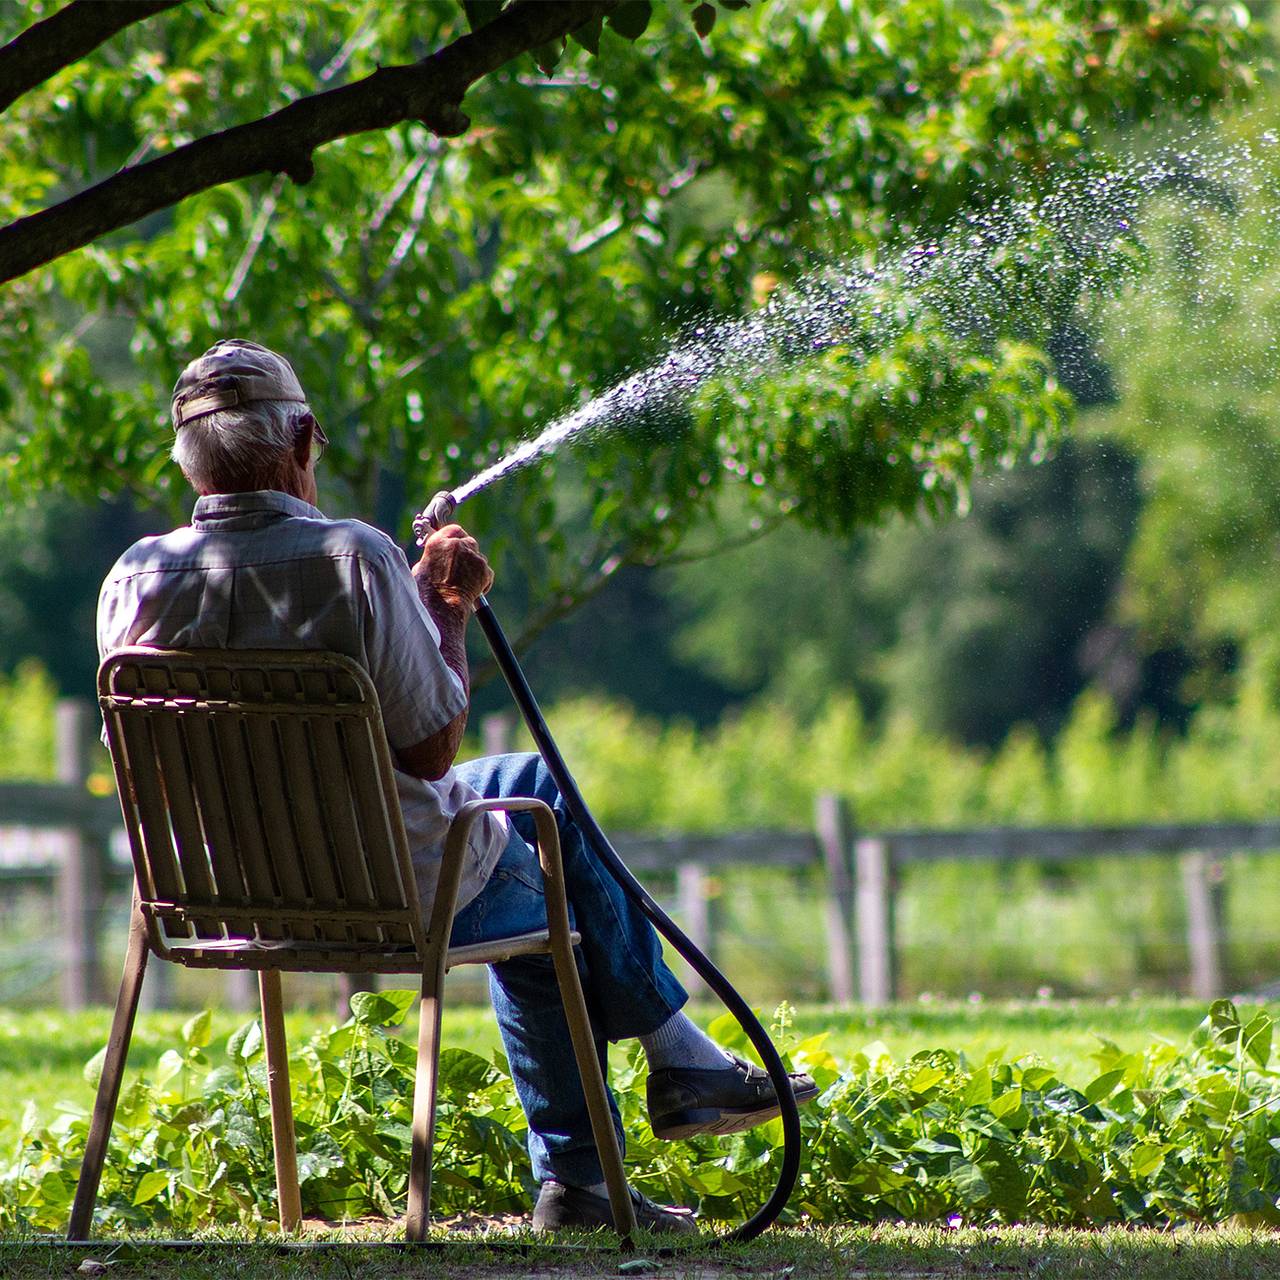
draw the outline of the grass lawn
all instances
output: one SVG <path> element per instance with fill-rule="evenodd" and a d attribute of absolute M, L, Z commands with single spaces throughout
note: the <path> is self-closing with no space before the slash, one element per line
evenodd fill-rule
<path fill-rule="evenodd" d="M 445 1280 L 486 1280 L 510 1277 L 585 1280 L 591 1277 L 638 1275 L 664 1280 L 718 1280 L 746 1276 L 776 1280 L 836 1277 L 860 1280 L 887 1277 L 915 1280 L 997 1276 L 1031 1280 L 1072 1277 L 1086 1280 L 1261 1280 L 1280 1271 L 1280 1239 L 1239 1230 L 1173 1231 L 1064 1231 L 1034 1228 L 961 1229 L 879 1226 L 865 1228 L 773 1231 L 749 1245 L 696 1249 L 665 1256 L 648 1240 L 632 1256 L 590 1245 L 549 1247 L 523 1234 L 494 1239 L 467 1235 L 406 1251 L 345 1243 L 332 1250 L 283 1251 L 270 1245 L 210 1240 L 199 1247 L 170 1251 L 140 1242 L 69 1249 L 37 1244 L 0 1244 L 0 1274 L 8 1280 L 37 1280 L 98 1274 L 118 1280 L 223 1280 L 229 1273 L 248 1280 L 403 1280 L 428 1272 Z M 88 1258 L 107 1265 L 101 1269 L 81 1266 Z"/>

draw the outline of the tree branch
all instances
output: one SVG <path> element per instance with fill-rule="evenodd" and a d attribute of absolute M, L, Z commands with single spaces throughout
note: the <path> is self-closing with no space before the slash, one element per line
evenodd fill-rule
<path fill-rule="evenodd" d="M 180 4 L 184 0 L 75 0 L 48 18 L 33 25 L 0 49 L 0 114 L 25 93 L 43 83 L 57 72 L 81 59 L 122 29 Z"/>
<path fill-rule="evenodd" d="M 546 604 L 526 622 L 512 643 L 512 647 L 519 653 L 551 625 L 565 617 L 602 590 L 618 570 L 633 562 L 625 555 L 619 554 L 611 557 L 596 569 L 586 571 L 567 589 L 557 594 L 556 598 Z M 473 690 L 482 686 L 500 672 L 496 662 L 491 658 L 473 665 L 471 669 L 471 684 Z"/>
<path fill-rule="evenodd" d="M 207 136 L 136 168 L 127 169 L 52 207 L 19 220 L 0 230 L 0 283 L 10 280 L 119 228 L 208 188 L 261 172 L 285 173 L 301 184 L 313 177 L 312 151 L 336 139 L 416 119 L 441 136 L 457 136 L 470 126 L 459 105 L 469 86 L 526 51 L 561 37 L 614 8 L 618 0 L 517 0 L 490 24 L 457 40 L 417 64 L 383 68 L 360 81 L 299 100 L 266 117 Z"/>

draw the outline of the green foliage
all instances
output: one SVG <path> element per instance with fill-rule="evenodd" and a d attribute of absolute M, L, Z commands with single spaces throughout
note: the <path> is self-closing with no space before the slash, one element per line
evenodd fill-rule
<path fill-rule="evenodd" d="M 1115 369 L 1121 401 L 1095 424 L 1137 453 L 1146 500 L 1127 568 L 1124 612 L 1149 648 L 1179 644 L 1199 660 L 1200 670 L 1186 692 L 1191 701 L 1222 698 L 1221 654 L 1235 652 L 1267 682 L 1273 701 L 1280 692 L 1280 653 L 1275 624 L 1279 605 L 1273 555 L 1280 527 L 1275 495 L 1280 484 L 1280 384 L 1275 359 L 1280 323 L 1276 302 L 1280 247 L 1274 213 L 1280 173 L 1275 144 L 1280 105 L 1273 88 L 1259 109 L 1225 122 L 1205 137 L 1201 150 L 1225 159 L 1191 201 L 1170 197 L 1149 210 L 1143 234 L 1150 246 L 1152 287 L 1117 301 L 1106 313 L 1104 350 Z"/>
<path fill-rule="evenodd" d="M 1280 714 L 1257 684 L 1245 684 L 1234 704 L 1203 710 L 1183 737 L 1159 733 L 1148 719 L 1121 731 L 1108 699 L 1090 692 L 1077 699 L 1061 733 L 1049 743 L 1018 727 L 994 750 L 964 747 L 899 713 L 878 729 L 867 722 L 855 700 L 842 694 L 803 714 L 777 698 L 758 700 L 709 730 L 648 719 L 620 704 L 589 698 L 564 701 L 547 712 L 550 725 L 605 828 L 616 830 L 704 831 L 809 826 L 814 794 L 824 789 L 847 797 L 860 824 L 869 829 L 936 827 L 977 823 L 1092 823 L 1271 817 L 1280 809 Z"/>
<path fill-rule="evenodd" d="M 1132 461 L 1124 451 L 1098 441 L 1067 441 L 1050 461 L 985 478 L 974 487 L 972 509 L 965 519 L 926 524 L 902 521 L 846 539 L 826 537 L 791 525 L 749 541 L 748 517 L 726 522 L 743 536 L 743 546 L 662 572 L 675 651 L 691 665 L 743 693 L 772 695 L 803 714 L 814 714 L 835 691 L 853 691 L 875 720 L 888 707 L 956 740 L 996 747 L 1016 724 L 1030 724 L 1046 738 L 1053 737 L 1088 678 L 1080 653 L 1092 631 L 1106 622 L 1140 506 Z"/>
<path fill-rule="evenodd" d="M 0 778 L 13 779 L 52 780 L 54 773 L 54 735 L 55 709 L 58 691 L 43 668 L 37 663 L 29 661 L 20 663 L 11 677 L 0 672 Z"/>
<path fill-rule="evenodd" d="M 1067 0 L 1050 5 L 880 0 L 852 5 L 773 4 L 719 15 L 707 4 L 650 17 L 648 4 L 626 4 L 563 53 L 551 79 L 512 66 L 486 79 L 469 94 L 470 134 L 445 146 L 416 124 L 336 143 L 317 154 L 317 178 L 304 189 L 266 179 L 218 189 L 28 277 L 0 299 L 0 397 L 9 405 L 0 439 L 4 479 L 15 490 L 63 485 L 92 497 L 126 488 L 177 501 L 179 487 L 163 456 L 168 390 L 178 367 L 217 336 L 245 332 L 292 355 L 332 440 L 325 503 L 405 530 L 411 502 L 491 461 L 517 437 L 650 358 L 672 317 L 743 316 L 797 285 L 802 260 L 855 254 L 874 260 L 970 211 L 987 211 L 1083 154 L 1083 131 L 1181 111 L 1196 114 L 1248 87 L 1251 37 L 1241 8 L 1165 0 L 1153 7 Z M 524 474 L 467 510 L 510 580 L 529 581 L 534 605 L 588 591 L 604 566 L 665 556 L 728 484 L 822 528 L 846 528 L 890 510 L 945 510 L 962 501 L 973 471 L 1043 447 L 1069 409 L 1047 374 L 1043 324 L 1074 304 L 1081 273 L 1054 272 L 1055 290 L 1027 288 L 1059 248 L 1034 227 L 998 269 L 1017 304 L 979 343 L 922 308 L 868 365 L 845 348 L 743 395 L 727 387 L 665 429 L 618 436 Z M 15 216 L 130 159 L 269 110 L 316 85 L 315 69 L 344 51 L 343 78 L 416 56 L 462 30 L 461 11 L 313 5 L 288 9 L 242 0 L 213 11 L 180 9 L 137 27 L 17 103 L 6 119 L 4 211 Z"/>
<path fill-rule="evenodd" d="M 206 1011 L 183 1024 L 180 1044 L 162 1054 L 152 1075 L 135 1081 L 121 1097 L 99 1203 L 106 1220 L 121 1229 L 138 1229 L 155 1222 L 184 1230 L 215 1221 L 268 1222 L 273 1218 L 274 1179 L 263 1043 L 258 1022 L 248 1023 L 230 1036 L 223 1061 L 215 1065 L 209 1056 L 210 1018 Z M 407 1178 L 415 1050 L 389 1031 L 416 1001 L 412 991 L 387 991 L 356 996 L 350 1021 L 309 1038 L 291 1062 L 304 1212 L 335 1219 L 402 1212 Z M 529 1174 L 521 1136 L 525 1124 L 505 1070 L 463 1049 L 442 1053 L 435 1202 L 442 1209 L 500 1208 L 526 1194 Z M 16 1158 L 0 1170 L 0 1229 L 57 1227 L 67 1214 L 87 1128 L 87 1113 L 66 1109 L 49 1125 L 30 1106 L 19 1128 Z M 101 1053 L 85 1067 L 86 1088 L 97 1083 Z"/>
<path fill-rule="evenodd" d="M 1100 1037 L 1092 1077 L 1075 1087 L 1034 1057 L 1006 1058 L 995 1052 L 976 1062 L 947 1049 L 926 1049 L 899 1063 L 878 1043 L 841 1062 L 826 1048 L 827 1032 L 797 1041 L 785 1005 L 775 1026 L 794 1066 L 810 1071 L 824 1090 L 818 1104 L 802 1111 L 807 1153 L 789 1215 L 819 1223 L 861 1221 L 1039 1222 L 1058 1225 L 1211 1223 L 1231 1219 L 1276 1226 L 1280 1175 L 1280 1074 L 1272 1060 L 1273 1018 L 1218 1001 L 1184 1050 L 1162 1040 L 1131 1053 Z M 153 1080 L 135 1083 L 122 1101 L 100 1199 L 101 1226 L 118 1232 L 152 1225 L 186 1232 L 229 1220 L 265 1230 L 273 1215 L 273 1181 L 260 1036 L 255 1022 L 233 1034 L 226 1049 L 230 1065 L 209 1067 L 209 1014 L 188 1020 L 179 1046 L 162 1057 Z M 414 1003 L 415 992 L 386 991 L 355 1001 L 350 1022 L 306 1042 L 293 1061 L 304 1212 L 336 1219 L 403 1211 L 415 1051 L 390 1031 Z M 532 1185 L 523 1149 L 523 1122 L 504 1065 L 458 1049 L 443 1055 L 435 1202 L 440 1211 L 506 1212 L 526 1206 Z M 736 1218 L 768 1191 L 782 1136 L 777 1121 L 729 1139 L 663 1144 L 643 1136 L 643 1054 L 634 1046 L 616 1079 L 636 1185 L 671 1202 L 695 1204 L 707 1222 Z M 86 1129 L 85 1115 L 66 1111 L 50 1125 L 29 1114 L 10 1162 L 0 1167 L 0 1230 L 59 1229 L 67 1214 Z M 740 1034 L 727 1014 L 710 1029 L 723 1042 L 737 1045 Z"/>

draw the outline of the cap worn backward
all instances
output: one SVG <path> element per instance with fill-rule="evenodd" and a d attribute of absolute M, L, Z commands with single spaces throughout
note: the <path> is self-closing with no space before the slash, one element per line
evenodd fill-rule
<path fill-rule="evenodd" d="M 298 378 L 287 360 L 257 343 L 240 339 L 224 339 L 186 366 L 178 379 L 172 394 L 171 413 L 175 430 L 200 417 L 243 403 L 265 400 L 282 400 L 306 403 L 306 398 Z"/>

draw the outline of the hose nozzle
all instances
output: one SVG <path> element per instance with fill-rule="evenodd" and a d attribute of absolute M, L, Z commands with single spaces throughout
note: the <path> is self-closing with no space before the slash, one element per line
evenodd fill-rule
<path fill-rule="evenodd" d="M 417 545 L 423 545 L 430 533 L 449 523 L 458 504 L 452 493 L 443 489 L 432 498 L 426 508 L 415 517 L 413 523 L 414 534 Z"/>

